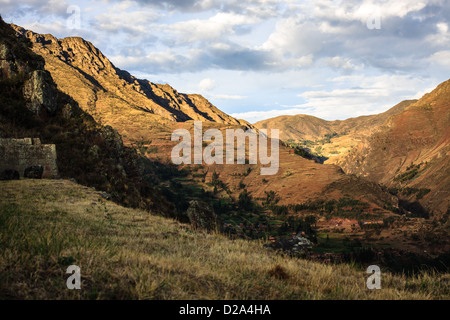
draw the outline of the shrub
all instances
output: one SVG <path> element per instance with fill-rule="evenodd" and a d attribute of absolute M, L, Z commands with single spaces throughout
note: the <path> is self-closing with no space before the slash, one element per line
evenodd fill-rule
<path fill-rule="evenodd" d="M 200 201 L 194 200 L 189 201 L 189 207 L 187 210 L 187 215 L 191 224 L 194 229 L 203 229 L 209 232 L 217 229 L 218 225 L 218 219 L 216 215 L 209 207 L 206 203 Z"/>

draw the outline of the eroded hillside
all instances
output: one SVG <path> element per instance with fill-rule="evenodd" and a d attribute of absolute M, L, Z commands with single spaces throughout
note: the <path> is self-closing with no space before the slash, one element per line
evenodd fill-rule
<path fill-rule="evenodd" d="M 146 171 L 142 159 L 134 149 L 123 145 L 121 134 L 111 127 L 98 124 L 88 113 L 84 112 L 72 98 L 58 89 L 50 73 L 44 69 L 45 59 L 31 51 L 32 44 L 28 39 L 17 37 L 15 31 L 0 18 L 0 138 L 39 138 L 42 144 L 56 144 L 57 164 L 60 177 L 76 179 L 79 183 L 91 186 L 108 193 L 110 197 L 116 201 L 129 206 L 145 208 L 170 215 L 173 211 L 173 207 L 165 201 L 145 178 Z"/>
<path fill-rule="evenodd" d="M 58 39 L 49 34 L 43 35 L 26 30 L 18 26 L 12 25 L 19 35 L 23 35 L 32 41 L 34 52 L 42 56 L 45 60 L 45 67 L 51 74 L 59 89 L 72 96 L 82 109 L 88 112 L 98 121 L 116 128 L 123 137 L 125 142 L 136 142 L 148 131 L 159 125 L 170 126 L 172 122 L 192 120 L 205 121 L 212 121 L 225 124 L 248 125 L 245 121 L 235 119 L 221 111 L 200 95 L 180 93 L 168 84 L 158 84 L 145 80 L 138 79 L 123 70 L 116 68 L 102 52 L 91 43 L 79 37 L 70 37 L 62 39 Z"/>
<path fill-rule="evenodd" d="M 183 128 L 192 129 L 193 120 L 203 121 L 204 128 L 213 127 L 223 130 L 230 128 L 248 128 L 252 126 L 247 123 L 230 117 L 213 106 L 201 96 L 180 94 L 168 85 L 160 85 L 137 79 L 127 72 L 118 69 L 96 48 L 90 43 L 80 38 L 57 39 L 50 35 L 42 35 L 14 26 L 19 35 L 24 35 L 33 42 L 33 50 L 45 59 L 45 66 L 61 90 L 74 97 L 81 107 L 102 123 L 112 125 L 124 138 L 124 142 L 137 148 L 144 155 L 150 159 L 170 163 L 170 150 L 176 144 L 169 139 L 173 130 Z M 337 199 L 351 193 L 353 197 L 363 198 L 381 209 L 387 205 L 397 207 L 396 198 L 381 190 L 376 186 L 360 179 L 357 183 L 366 186 L 358 189 L 348 189 L 349 183 L 336 184 L 337 181 L 344 181 L 355 178 L 347 177 L 337 166 L 324 166 L 294 154 L 290 148 L 281 145 L 280 160 L 280 169 L 277 175 L 267 178 L 263 184 L 259 183 L 259 169 L 254 169 L 255 174 L 248 175 L 247 189 L 256 197 L 261 197 L 269 190 L 276 190 L 281 196 L 285 204 L 322 198 Z M 220 171 L 222 179 L 231 185 L 239 185 L 242 179 L 236 173 L 243 170 L 243 165 L 205 166 L 210 176 L 214 170 Z M 240 192 L 237 188 L 233 194 L 236 199 Z"/>
<path fill-rule="evenodd" d="M 297 145 L 309 151 L 320 158 L 327 164 L 340 164 L 349 152 L 366 137 L 374 133 L 394 115 L 402 112 L 408 106 L 417 100 L 408 100 L 400 103 L 383 113 L 375 115 L 357 117 L 344 120 L 327 121 L 313 116 L 305 115 L 281 116 L 260 121 L 254 124 L 256 128 L 278 128 L 280 131 L 280 139 L 291 145 Z"/>
<path fill-rule="evenodd" d="M 448 215 L 450 195 L 450 81 L 446 81 L 416 102 L 410 105 L 402 112 L 390 118 L 388 123 L 381 127 L 379 131 L 363 140 L 345 159 L 342 163 L 342 167 L 346 172 L 356 174 L 390 187 L 393 193 L 403 194 L 403 198 L 408 202 L 411 208 L 423 206 L 427 211 L 439 217 Z M 420 190 L 425 190 L 419 196 Z"/>

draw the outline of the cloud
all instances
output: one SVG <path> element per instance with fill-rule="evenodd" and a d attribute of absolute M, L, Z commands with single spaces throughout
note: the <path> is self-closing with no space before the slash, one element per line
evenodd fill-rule
<path fill-rule="evenodd" d="M 35 22 L 28 24 L 22 25 L 22 27 L 28 30 L 31 30 L 38 33 L 45 34 L 61 34 L 65 31 L 67 30 L 67 24 L 61 21 L 57 21 L 53 23 L 45 23 Z"/>
<path fill-rule="evenodd" d="M 302 16 L 298 17 L 292 16 L 278 21 L 276 25 L 275 30 L 261 47 L 265 50 L 273 52 L 281 59 L 288 57 L 304 56 L 314 53 L 321 49 L 324 37 L 314 24 L 304 20 Z"/>
<path fill-rule="evenodd" d="M 238 26 L 249 25 L 257 23 L 260 19 L 249 17 L 244 15 L 224 12 L 220 12 L 210 18 L 203 20 L 198 19 L 183 21 L 170 25 L 163 26 L 161 30 L 170 36 L 175 34 L 176 38 L 175 42 L 179 44 L 186 43 L 190 43 L 198 41 L 212 40 L 217 39 L 225 35 L 229 36 L 235 34 Z"/>
<path fill-rule="evenodd" d="M 298 94 L 298 97 L 304 99 L 305 103 L 289 106 L 285 106 L 281 109 L 274 109 L 266 111 L 254 111 L 238 113 L 232 113 L 234 117 L 246 119 L 248 121 L 253 122 L 281 115 L 307 114 L 328 120 L 345 119 L 352 117 L 381 113 L 387 110 L 403 100 L 416 98 L 418 94 L 418 90 L 428 83 L 421 79 L 417 79 L 410 76 L 388 76 L 386 75 L 370 77 L 357 75 L 358 76 L 342 76 L 328 80 L 338 86 L 342 86 L 348 83 L 347 87 L 328 90 L 322 90 L 308 91 Z"/>
<path fill-rule="evenodd" d="M 69 5 L 65 0 L 21 0 L 19 4 L 17 0 L 0 0 L 1 10 L 2 8 L 2 14 L 9 13 L 14 13 L 20 16 L 30 14 L 31 12 L 36 13 L 43 15 L 49 15 L 66 16 Z"/>
<path fill-rule="evenodd" d="M 237 95 L 218 94 L 213 94 L 212 96 L 211 94 L 211 99 L 218 100 L 242 100 L 247 98 L 247 96 Z"/>
<path fill-rule="evenodd" d="M 317 18 L 328 20 L 357 21 L 361 22 L 365 24 L 368 19 L 372 18 L 374 14 L 379 15 L 383 18 L 398 17 L 402 18 L 411 13 L 419 11 L 426 7 L 427 3 L 432 1 L 412 1 L 408 0 L 386 1 L 374 0 L 352 1 L 353 0 L 344 1 L 322 0 L 314 7 L 314 13 Z"/>
<path fill-rule="evenodd" d="M 277 68 L 276 61 L 266 51 L 235 46 L 225 47 L 211 46 L 213 47 L 207 47 L 202 50 L 196 49 L 191 49 L 186 52 L 181 53 L 168 49 L 165 51 L 153 51 L 143 56 L 134 57 L 119 55 L 112 57 L 111 60 L 121 68 L 144 71 L 152 73 L 164 72 L 165 73 L 196 72 L 212 69 L 239 70 L 269 70 Z"/>
<path fill-rule="evenodd" d="M 193 13 L 203 12 L 213 10 L 218 10 L 224 12 L 240 13 L 249 16 L 257 16 L 263 18 L 267 18 L 276 15 L 280 5 L 284 1 L 274 0 L 248 0 L 244 1 L 240 0 L 229 0 L 225 1 L 221 0 L 140 0 L 139 3 L 142 6 L 148 6 L 162 10 Z"/>
<path fill-rule="evenodd" d="M 209 78 L 204 78 L 206 79 L 201 80 L 199 84 L 198 83 L 199 90 L 203 92 L 206 91 L 211 91 L 215 86 L 215 82 L 214 80 Z"/>
<path fill-rule="evenodd" d="M 324 60 L 326 65 L 332 68 L 339 70 L 343 70 L 344 72 L 348 72 L 359 71 L 363 69 L 365 65 L 357 65 L 353 63 L 352 59 L 340 57 L 341 56 L 336 56 L 334 57 L 325 58 Z"/>
<path fill-rule="evenodd" d="M 156 21 L 162 16 L 154 11 L 149 10 L 145 11 L 133 11 L 129 12 L 125 11 L 114 11 L 116 10 L 110 12 L 101 14 L 96 16 L 94 24 L 100 30 L 113 33 L 123 32 L 135 35 L 141 37 L 149 32 L 150 27 L 154 21 Z M 130 23 L 131 20 L 134 23 Z"/>
<path fill-rule="evenodd" d="M 427 82 L 422 79 L 404 75 L 393 75 L 365 76 L 357 75 L 355 76 L 342 76 L 331 79 L 339 88 L 328 90 L 307 91 L 298 95 L 306 101 L 302 106 L 314 108 L 313 116 L 314 115 L 328 119 L 344 119 L 349 116 L 356 116 L 380 113 L 384 111 L 405 99 L 412 99 L 417 93 Z"/>
<path fill-rule="evenodd" d="M 437 0 L 408 1 L 368 0 L 361 1 L 351 0 L 292 1 L 260 0 L 239 1 L 199 0 L 179 0 L 115 1 L 109 0 L 105 3 L 95 2 L 89 5 L 90 13 L 83 11 L 83 28 L 96 30 L 98 42 L 104 43 L 107 55 L 120 56 L 120 61 L 129 61 L 124 67 L 135 61 L 140 61 L 145 71 L 174 73 L 213 69 L 283 72 L 290 69 L 299 69 L 325 65 L 334 70 L 345 74 L 371 67 L 391 73 L 416 69 L 427 63 L 430 56 L 437 52 L 447 50 L 450 40 L 448 30 L 449 5 Z M 53 0 L 23 0 L 22 4 L 31 7 L 41 15 L 52 11 L 66 14 L 67 3 Z M 365 22 L 376 13 L 381 16 L 381 30 L 369 30 Z M 104 40 L 113 36 L 117 38 L 122 35 L 127 38 L 120 38 L 124 43 L 117 46 Z M 170 50 L 168 59 L 162 59 L 158 54 Z M 428 46 L 418 48 L 418 42 L 428 41 Z M 7 0 L 1 1 L 12 9 L 12 2 Z M 125 46 L 130 48 L 135 45 L 139 50 L 124 50 Z M 251 43 L 250 39 L 259 39 L 258 43 Z"/>
<path fill-rule="evenodd" d="M 429 59 L 431 63 L 437 64 L 444 67 L 449 68 L 450 68 L 450 50 L 447 50 L 443 51 L 439 51 L 433 54 Z"/>

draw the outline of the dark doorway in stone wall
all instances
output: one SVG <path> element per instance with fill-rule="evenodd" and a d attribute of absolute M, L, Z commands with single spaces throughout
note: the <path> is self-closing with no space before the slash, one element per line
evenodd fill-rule
<path fill-rule="evenodd" d="M 35 179 L 42 179 L 43 174 L 44 170 L 44 167 L 40 165 L 34 165 L 36 166 L 31 166 L 26 168 L 24 172 L 24 178 Z"/>

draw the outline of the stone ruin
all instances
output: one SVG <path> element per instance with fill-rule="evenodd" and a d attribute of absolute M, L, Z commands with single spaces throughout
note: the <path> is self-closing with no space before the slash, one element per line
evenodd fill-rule
<path fill-rule="evenodd" d="M 55 144 L 41 144 L 40 138 L 25 138 L 23 139 L 0 139 L 0 180 L 18 179 L 22 177 L 39 179 L 40 178 L 57 178 L 58 176 L 56 149 Z"/>

